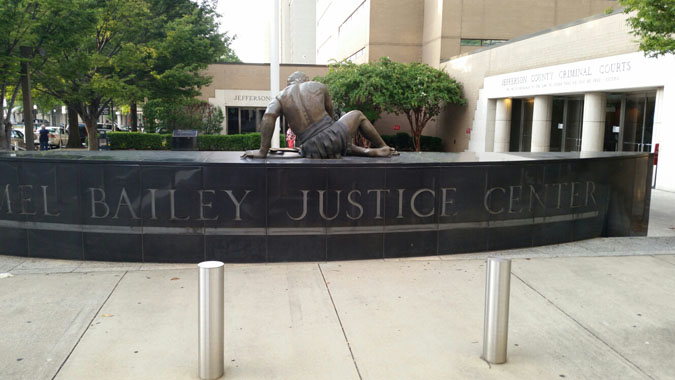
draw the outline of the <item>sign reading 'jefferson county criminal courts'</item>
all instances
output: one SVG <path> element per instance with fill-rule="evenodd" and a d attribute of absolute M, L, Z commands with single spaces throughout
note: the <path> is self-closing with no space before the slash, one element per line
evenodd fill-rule
<path fill-rule="evenodd" d="M 653 70 L 652 66 L 656 64 L 655 60 L 644 57 L 642 53 L 633 53 L 617 56 L 577 62 L 568 64 L 552 66 L 512 73 L 504 74 L 485 78 L 485 88 L 490 98 L 552 94 L 562 94 L 569 92 L 604 91 L 613 89 L 644 86 L 648 87 L 662 84 L 663 78 L 651 75 L 659 70 Z"/>

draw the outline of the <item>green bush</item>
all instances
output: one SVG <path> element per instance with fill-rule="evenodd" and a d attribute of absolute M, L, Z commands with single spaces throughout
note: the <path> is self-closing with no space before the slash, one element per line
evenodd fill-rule
<path fill-rule="evenodd" d="M 116 150 L 171 150 L 171 134 L 163 134 L 132 132 L 108 132 L 108 136 L 111 149 Z M 197 139 L 199 151 L 240 151 L 258 149 L 260 145 L 261 133 L 250 133 L 248 134 L 222 135 L 198 135 Z M 395 135 L 381 135 L 385 143 L 399 151 L 413 151 L 412 137 L 406 133 L 402 132 Z M 443 152 L 442 139 L 423 135 L 420 142 L 422 151 L 437 152 Z M 285 135 L 280 134 L 280 147 L 287 147 Z"/>
<path fill-rule="evenodd" d="M 171 134 L 163 134 L 132 132 L 108 132 L 110 148 L 114 150 L 171 150 Z M 197 137 L 198 149 L 201 151 L 240 151 L 257 149 L 260 147 L 261 133 L 250 133 L 248 134 L 222 135 L 203 135 L 199 134 Z M 280 147 L 286 147 L 285 135 L 280 135 Z"/>
<path fill-rule="evenodd" d="M 399 151 L 413 151 L 413 144 L 411 136 L 404 132 L 400 132 L 395 135 L 381 135 L 386 144 L 394 148 Z M 420 142 L 421 151 L 438 152 L 442 152 L 443 148 L 442 139 L 435 137 L 422 135 Z"/>
<path fill-rule="evenodd" d="M 112 150 L 166 150 L 171 148 L 171 135 L 167 134 L 149 134 L 137 132 L 109 132 L 107 135 L 109 139 L 109 145 Z"/>
<path fill-rule="evenodd" d="M 239 134 L 231 135 L 198 135 L 198 145 L 200 151 L 238 151 L 259 149 L 261 140 L 261 134 L 256 132 L 256 133 Z M 285 135 L 280 135 L 280 147 L 286 147 Z"/>
<path fill-rule="evenodd" d="M 442 139 L 437 137 L 421 135 L 420 146 L 422 151 L 435 152 L 442 152 L 444 151 Z"/>

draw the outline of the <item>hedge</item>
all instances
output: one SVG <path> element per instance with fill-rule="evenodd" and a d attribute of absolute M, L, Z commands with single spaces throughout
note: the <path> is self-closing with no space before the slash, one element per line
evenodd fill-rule
<path fill-rule="evenodd" d="M 412 137 L 406 133 L 401 132 L 394 135 L 381 135 L 386 144 L 394 148 L 398 151 L 414 151 Z M 421 151 L 438 152 L 443 152 L 443 148 L 442 139 L 435 137 L 422 135 L 420 141 L 420 147 Z"/>
<path fill-rule="evenodd" d="M 171 146 L 171 134 L 163 134 L 132 132 L 108 132 L 108 136 L 111 149 L 116 150 L 169 150 Z M 248 134 L 222 135 L 197 135 L 198 149 L 202 151 L 239 151 L 259 149 L 261 137 L 260 133 L 250 133 Z M 395 135 L 382 135 L 383 140 L 390 146 L 399 151 L 413 151 L 412 137 L 406 133 L 402 132 Z M 443 152 L 443 144 L 440 138 L 422 135 L 420 143 L 422 151 Z M 281 134 L 280 139 L 280 147 L 286 147 L 285 135 Z"/>
<path fill-rule="evenodd" d="M 171 134 L 162 134 L 134 132 L 108 132 L 107 136 L 109 140 L 109 145 L 111 149 L 116 150 L 163 150 L 170 149 L 171 143 Z"/>
<path fill-rule="evenodd" d="M 112 150 L 171 150 L 171 134 L 163 134 L 132 132 L 109 132 L 107 135 L 109 139 L 109 144 Z M 260 141 L 261 137 L 260 133 L 251 133 L 247 134 L 225 135 L 197 135 L 198 150 L 202 151 L 239 151 L 257 149 L 260 147 Z M 285 135 L 280 135 L 280 147 L 286 147 Z"/>

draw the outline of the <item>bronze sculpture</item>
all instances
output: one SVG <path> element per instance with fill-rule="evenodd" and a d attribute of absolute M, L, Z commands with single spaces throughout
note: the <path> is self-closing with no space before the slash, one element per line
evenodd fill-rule
<path fill-rule="evenodd" d="M 397 154 L 396 150 L 386 145 L 374 127 L 360 111 L 351 111 L 342 116 L 337 122 L 333 118 L 333 105 L 326 86 L 322 83 L 311 81 L 303 72 L 295 72 L 288 77 L 288 84 L 269 104 L 262 119 L 261 130 L 261 145 L 259 150 L 246 151 L 242 157 L 247 158 L 264 158 L 268 154 L 276 119 L 283 114 L 288 122 L 291 129 L 297 136 L 296 146 L 299 146 L 301 155 L 307 158 L 339 158 L 346 154 L 373 157 L 386 157 Z M 352 145 L 352 139 L 358 131 L 375 147 L 368 148 Z"/>

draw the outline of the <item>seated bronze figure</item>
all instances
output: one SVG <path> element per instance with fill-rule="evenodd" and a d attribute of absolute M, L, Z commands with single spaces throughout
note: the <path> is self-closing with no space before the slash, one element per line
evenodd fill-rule
<path fill-rule="evenodd" d="M 362 113 L 356 110 L 348 112 L 337 121 L 333 119 L 334 112 L 333 105 L 326 86 L 322 83 L 311 81 L 303 72 L 295 72 L 288 78 L 288 86 L 281 91 L 269 104 L 262 119 L 261 130 L 262 135 L 260 150 L 246 151 L 242 157 L 263 158 L 268 154 L 276 119 L 283 114 L 286 118 L 291 129 L 297 136 L 295 145 L 300 147 L 300 154 L 307 158 L 340 158 L 345 155 L 352 155 L 376 157 L 386 157 L 399 153 L 394 149 L 387 146 L 374 127 Z M 373 147 L 367 148 L 353 145 L 352 141 L 357 132 L 361 133 L 366 139 L 370 141 Z"/>

